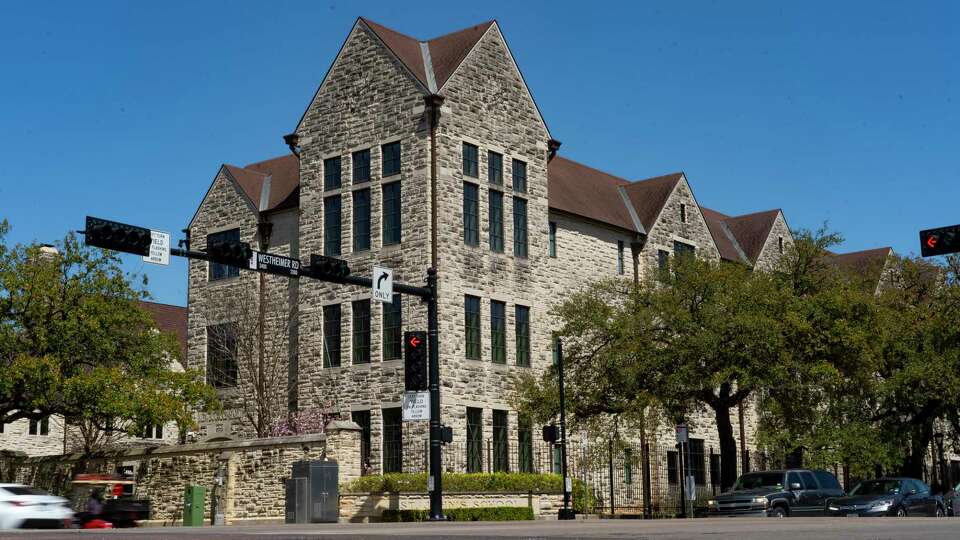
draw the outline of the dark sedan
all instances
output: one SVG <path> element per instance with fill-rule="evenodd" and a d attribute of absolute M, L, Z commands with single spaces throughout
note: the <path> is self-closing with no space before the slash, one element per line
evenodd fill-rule
<path fill-rule="evenodd" d="M 944 517 L 946 510 L 942 497 L 932 494 L 929 486 L 919 480 L 908 478 L 881 478 L 861 482 L 851 490 L 848 496 L 827 500 L 826 514 L 832 516 L 895 516 L 899 517 L 923 515 L 937 517 Z"/>

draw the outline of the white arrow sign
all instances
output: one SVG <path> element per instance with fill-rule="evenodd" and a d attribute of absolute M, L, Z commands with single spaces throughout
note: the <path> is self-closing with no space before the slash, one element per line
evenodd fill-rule
<path fill-rule="evenodd" d="M 384 303 L 392 303 L 393 290 L 392 286 L 393 280 L 393 272 L 391 269 L 374 266 L 372 280 L 372 295 L 374 300 Z"/>

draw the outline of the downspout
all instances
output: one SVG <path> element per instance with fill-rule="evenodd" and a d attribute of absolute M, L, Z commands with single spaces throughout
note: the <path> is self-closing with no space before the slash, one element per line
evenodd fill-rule
<path fill-rule="evenodd" d="M 641 451 L 641 462 L 643 478 L 642 489 L 642 494 L 644 502 L 643 519 L 652 519 L 652 503 L 651 498 L 652 494 L 650 474 L 650 460 L 648 443 L 646 434 L 647 430 L 645 410 L 641 411 L 640 433 Z M 639 274 L 639 267 L 640 253 L 643 249 L 647 240 L 647 235 L 642 232 L 637 232 L 635 239 L 630 243 L 633 266 L 633 281 L 634 293 L 638 292 L 640 287 Z"/>
<path fill-rule="evenodd" d="M 288 367 L 287 410 L 289 419 L 299 408 L 299 279 L 289 280 L 288 297 L 289 306 L 294 306 L 287 316 L 289 321 L 288 326 Z M 301 159 L 298 134 L 294 132 L 283 136 L 284 142 L 298 161 L 298 171 Z M 292 243 L 290 256 L 299 258 L 299 232 L 296 239 L 296 251 Z"/>
<path fill-rule="evenodd" d="M 257 403 L 257 437 L 264 437 L 268 420 L 262 416 L 273 397 L 266 395 L 268 391 L 264 380 L 265 376 L 265 354 L 264 350 L 265 336 L 266 296 L 266 276 L 265 272 L 259 272 L 258 331 L 258 341 L 257 390 L 259 403 Z M 257 228 L 261 249 L 265 252 L 269 251 L 270 240 L 273 224 L 264 220 L 262 209 L 258 216 Z"/>
<path fill-rule="evenodd" d="M 430 169 L 431 201 L 431 267 L 436 269 L 438 264 L 438 221 L 437 198 L 437 155 L 436 134 L 444 98 L 437 94 L 431 94 L 424 97 L 425 108 L 427 112 L 430 132 Z"/>

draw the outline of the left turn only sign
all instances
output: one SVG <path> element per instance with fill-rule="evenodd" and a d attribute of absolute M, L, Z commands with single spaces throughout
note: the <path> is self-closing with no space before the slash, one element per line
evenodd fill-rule
<path fill-rule="evenodd" d="M 374 300 L 384 303 L 392 303 L 393 290 L 392 286 L 393 278 L 393 272 L 391 269 L 377 266 L 373 266 L 372 285 L 372 296 Z"/>

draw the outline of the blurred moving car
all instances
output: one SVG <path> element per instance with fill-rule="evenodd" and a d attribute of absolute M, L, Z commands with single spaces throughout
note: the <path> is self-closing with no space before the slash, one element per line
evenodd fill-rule
<path fill-rule="evenodd" d="M 73 514 L 67 499 L 49 494 L 42 490 L 20 484 L 0 484 L 0 529 L 33 528 L 63 528 L 72 525 Z"/>
<path fill-rule="evenodd" d="M 944 495 L 944 498 L 948 516 L 956 516 L 960 515 L 960 482 Z"/>
<path fill-rule="evenodd" d="M 843 496 L 844 492 L 834 475 L 824 470 L 797 469 L 756 472 L 745 474 L 738 479 L 731 490 L 707 501 L 707 516 L 767 516 L 781 518 L 793 515 L 822 515 L 825 502 L 830 498 Z"/>
<path fill-rule="evenodd" d="M 947 512 L 942 496 L 932 494 L 929 486 L 918 479 L 894 477 L 868 480 L 859 483 L 853 488 L 848 496 L 827 500 L 826 514 L 833 516 L 891 516 L 904 517 L 910 515 L 923 515 L 943 518 Z"/>
<path fill-rule="evenodd" d="M 77 474 L 71 483 L 71 505 L 77 512 L 77 524 L 82 527 L 93 521 L 105 522 L 116 528 L 135 527 L 138 521 L 149 519 L 151 508 L 149 500 L 134 499 L 134 481 L 117 474 L 93 474 Z M 102 506 L 98 514 L 90 514 L 87 502 L 95 493 L 102 502 Z"/>

